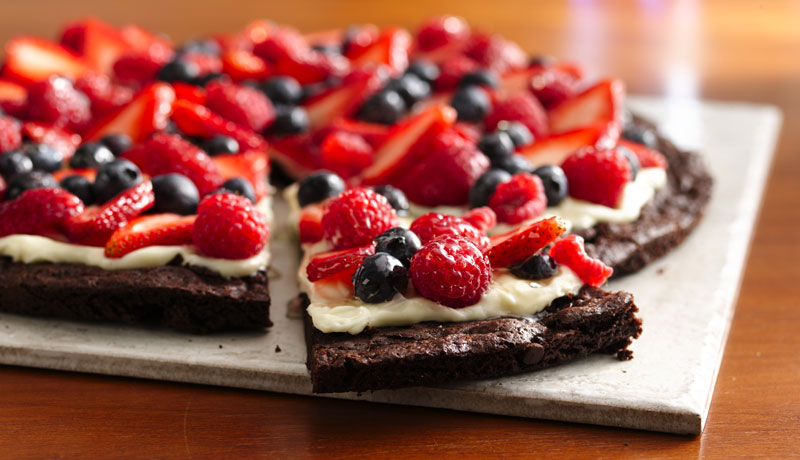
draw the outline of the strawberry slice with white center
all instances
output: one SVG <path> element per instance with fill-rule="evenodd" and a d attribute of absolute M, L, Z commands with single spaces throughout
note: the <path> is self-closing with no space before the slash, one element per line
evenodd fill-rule
<path fill-rule="evenodd" d="M 561 133 L 591 124 L 612 122 L 621 123 L 624 107 L 625 87 L 623 82 L 618 79 L 607 79 L 596 84 L 570 99 L 564 101 L 548 111 L 551 133 Z"/>
<path fill-rule="evenodd" d="M 318 146 L 312 142 L 310 135 L 300 135 L 298 136 L 289 136 L 274 140 L 270 144 L 269 155 L 271 159 L 280 165 L 289 176 L 298 179 L 302 178 L 312 173 L 320 167 L 321 152 Z"/>
<path fill-rule="evenodd" d="M 323 253 L 316 256 L 310 261 L 306 268 L 307 275 L 310 281 L 315 282 L 334 275 L 349 276 L 351 277 L 362 264 L 364 258 L 374 254 L 374 245 L 368 245 Z"/>
<path fill-rule="evenodd" d="M 109 24 L 95 19 L 85 19 L 79 22 L 67 25 L 63 31 L 60 39 L 60 43 L 84 58 L 87 63 L 95 70 L 105 74 L 110 74 L 115 61 L 123 54 L 132 48 L 124 41 L 120 32 Z"/>
<path fill-rule="evenodd" d="M 407 68 L 409 61 L 409 54 L 411 46 L 411 36 L 406 30 L 395 27 L 390 27 L 382 31 L 376 42 L 365 48 L 361 49 L 354 49 L 354 52 L 348 53 L 347 57 L 351 59 L 351 63 L 358 66 L 367 63 L 372 63 L 385 64 L 391 69 L 393 74 L 398 74 L 403 72 Z"/>
<path fill-rule="evenodd" d="M 537 221 L 526 227 L 520 228 L 491 238 L 491 247 L 486 253 L 493 268 L 507 267 L 522 262 L 539 250 L 556 240 L 560 236 L 566 232 L 566 223 L 557 216 Z"/>
<path fill-rule="evenodd" d="M 260 200 L 268 195 L 268 189 L 267 178 L 269 171 L 269 158 L 266 151 L 251 151 L 240 154 L 223 154 L 217 155 L 211 158 L 215 164 L 220 174 L 224 180 L 238 177 L 247 179 L 253 187 L 255 192 L 256 198 Z"/>
<path fill-rule="evenodd" d="M 132 220 L 112 234 L 105 246 L 105 256 L 111 258 L 119 258 L 138 249 L 153 246 L 175 246 L 192 244 L 192 230 L 196 215 L 187 216 L 165 213 L 160 214 L 141 216 Z"/>
<path fill-rule="evenodd" d="M 525 157 L 533 166 L 550 165 L 559 165 L 572 153 L 584 147 L 602 147 L 609 148 L 615 145 L 619 139 L 620 134 L 619 125 L 613 122 L 606 124 L 602 123 L 572 130 L 537 140 L 532 144 L 516 152 Z"/>
<path fill-rule="evenodd" d="M 187 100 L 177 100 L 174 105 L 172 118 L 180 130 L 187 135 L 205 138 L 210 138 L 216 135 L 223 135 L 235 139 L 239 144 L 241 151 L 263 151 L 267 149 L 267 142 L 259 135 L 253 131 L 230 122 L 203 106 Z"/>
<path fill-rule="evenodd" d="M 91 69 L 89 65 L 82 59 L 61 45 L 45 40 L 29 37 L 18 37 L 8 42 L 5 47 L 5 60 L 2 75 L 25 85 L 42 80 L 54 74 L 62 75 L 74 81 Z"/>
<path fill-rule="evenodd" d="M 321 141 L 326 138 L 329 134 L 337 132 L 343 132 L 358 135 L 368 142 L 374 148 L 383 143 L 389 135 L 389 129 L 386 125 L 355 120 L 344 118 L 340 118 L 335 120 L 328 126 L 314 133 L 314 139 Z"/>
<path fill-rule="evenodd" d="M 305 106 L 309 121 L 311 131 L 317 130 L 327 125 L 335 119 L 352 115 L 369 96 L 381 88 L 385 82 L 384 73 L 377 67 L 359 69 L 351 73 L 343 80 L 342 85 L 334 87 L 312 98 Z"/>
<path fill-rule="evenodd" d="M 90 206 L 83 212 L 68 219 L 64 223 L 64 230 L 70 241 L 81 244 L 95 246 L 104 246 L 113 232 L 154 205 L 155 197 L 151 182 L 145 181 L 121 193 L 101 206 Z"/>
<path fill-rule="evenodd" d="M 454 124 L 457 116 L 455 110 L 448 106 L 433 106 L 392 128 L 387 139 L 375 153 L 374 163 L 362 172 L 362 180 L 368 184 L 388 183 L 392 179 L 407 171 L 415 162 L 416 156 L 425 153 L 422 149 L 417 147 L 433 140 L 435 136 L 443 132 Z"/>
<path fill-rule="evenodd" d="M 151 134 L 166 128 L 175 98 L 175 92 L 169 84 L 158 82 L 150 85 L 141 90 L 131 101 L 95 124 L 86 131 L 84 138 L 94 140 L 110 134 L 127 134 L 134 143 L 141 141 Z"/>

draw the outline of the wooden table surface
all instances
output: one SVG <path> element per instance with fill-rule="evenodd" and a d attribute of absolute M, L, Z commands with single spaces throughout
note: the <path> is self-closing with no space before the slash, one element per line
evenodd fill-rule
<path fill-rule="evenodd" d="M 181 40 L 205 32 L 233 30 L 258 17 L 294 24 L 305 31 L 363 22 L 412 26 L 430 14 L 448 12 L 465 16 L 473 25 L 503 33 L 528 50 L 577 59 L 597 75 L 609 74 L 623 77 L 633 93 L 749 101 L 776 104 L 784 110 L 785 122 L 769 181 L 705 433 L 691 437 L 438 410 L 379 405 L 229 389 L 7 367 L 0 367 L 0 458 L 107 457 L 168 458 L 414 458 L 449 455 L 465 458 L 576 458 L 727 458 L 746 455 L 780 459 L 800 454 L 800 205 L 800 1 L 667 1 L 654 0 L 606 2 L 584 0 L 568 2 L 439 1 L 407 0 L 402 2 L 299 0 L 268 2 L 228 0 L 217 5 L 204 0 L 114 2 L 41 0 L 4 2 L 0 16 L 0 42 L 20 33 L 53 36 L 65 20 L 93 13 L 116 24 L 135 22 Z"/>

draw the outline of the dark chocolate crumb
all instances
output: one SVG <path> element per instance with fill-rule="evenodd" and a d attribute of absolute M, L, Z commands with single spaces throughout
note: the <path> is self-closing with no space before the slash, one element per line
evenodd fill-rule
<path fill-rule="evenodd" d="M 279 345 L 276 345 L 275 350 L 276 353 L 278 353 L 282 351 L 282 350 Z"/>

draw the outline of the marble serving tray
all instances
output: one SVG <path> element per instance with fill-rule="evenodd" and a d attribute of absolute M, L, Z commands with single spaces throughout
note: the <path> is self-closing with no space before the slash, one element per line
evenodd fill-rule
<path fill-rule="evenodd" d="M 625 289 L 634 293 L 644 322 L 644 334 L 632 346 L 636 358 L 622 363 L 608 356 L 593 356 L 551 369 L 513 377 L 455 384 L 436 388 L 417 388 L 369 393 L 324 395 L 330 397 L 446 408 L 478 412 L 589 423 L 679 433 L 701 433 L 706 418 L 738 292 L 746 256 L 782 115 L 774 107 L 748 104 L 632 98 L 630 108 L 656 121 L 664 132 L 682 147 L 702 152 L 717 182 L 706 218 L 682 246 L 639 273 L 611 283 L 610 289 Z M 287 305 L 297 292 L 293 277 L 298 257 L 293 241 L 280 228 L 280 219 L 273 233 L 272 318 L 276 325 L 267 333 L 246 333 L 194 336 L 162 330 L 39 319 L 0 313 L 0 363 L 46 368 L 236 387 L 309 395 L 312 387 L 304 364 L 305 350 L 301 321 L 287 316 Z"/>

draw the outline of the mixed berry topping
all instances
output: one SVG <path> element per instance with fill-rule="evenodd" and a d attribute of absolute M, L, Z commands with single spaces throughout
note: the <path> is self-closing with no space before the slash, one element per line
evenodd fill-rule
<path fill-rule="evenodd" d="M 253 204 L 247 198 L 231 193 L 219 193 L 206 196 L 199 204 L 197 216 L 193 226 L 192 235 L 192 242 L 205 254 L 212 257 L 231 259 L 243 259 L 255 256 L 267 245 L 269 231 L 265 217 L 255 209 Z"/>
<path fill-rule="evenodd" d="M 352 247 L 370 243 L 377 236 L 397 224 L 397 217 L 394 210 L 385 197 L 367 188 L 353 188 L 343 192 L 336 198 L 327 204 L 321 222 L 324 237 L 337 249 Z"/>

